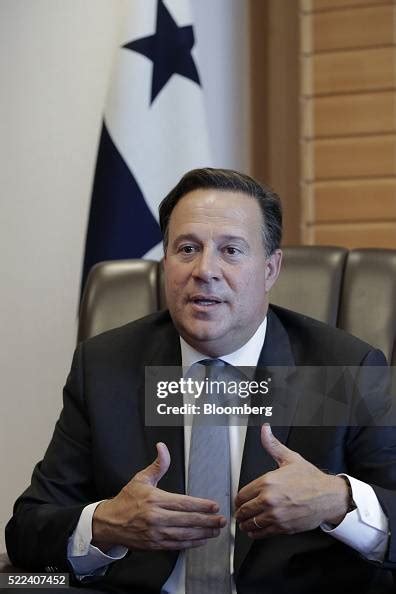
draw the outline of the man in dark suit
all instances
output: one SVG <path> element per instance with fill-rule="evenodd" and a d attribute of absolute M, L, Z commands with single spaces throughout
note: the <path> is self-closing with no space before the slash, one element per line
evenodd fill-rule
<path fill-rule="evenodd" d="M 186 461 L 193 456 L 194 428 L 145 426 L 144 409 L 144 366 L 182 365 L 189 369 L 204 359 L 236 366 L 253 366 L 260 370 L 271 365 L 354 366 L 384 365 L 383 355 L 368 345 L 333 328 L 281 308 L 268 307 L 268 294 L 280 271 L 281 210 L 278 196 L 247 176 L 232 171 L 204 169 L 187 173 L 160 206 L 160 223 L 164 235 L 166 292 L 169 311 L 156 314 L 89 340 L 77 348 L 65 390 L 64 407 L 44 459 L 34 470 L 31 485 L 15 504 L 14 515 L 6 529 L 7 549 L 14 564 L 34 570 L 71 568 L 81 583 L 102 591 L 152 593 L 267 593 L 352 592 L 392 592 L 390 572 L 396 562 L 395 528 L 396 436 L 392 428 L 360 427 L 276 427 L 245 425 L 228 428 L 230 452 L 223 464 L 231 467 L 228 495 L 234 518 L 229 522 L 215 499 L 188 489 L 193 470 Z M 222 541 L 232 555 L 225 580 L 201 564 L 201 576 L 193 578 L 194 552 Z M 209 455 L 204 468 L 210 477 L 212 459 Z M 220 562 L 214 557 L 209 565 L 214 566 Z M 386 393 L 379 406 L 386 407 Z"/>

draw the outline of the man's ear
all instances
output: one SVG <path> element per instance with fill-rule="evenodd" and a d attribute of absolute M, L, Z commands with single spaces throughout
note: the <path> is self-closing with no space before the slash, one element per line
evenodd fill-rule
<path fill-rule="evenodd" d="M 266 284 L 266 292 L 269 292 L 275 283 L 279 275 L 281 267 L 282 257 L 283 256 L 282 251 L 279 249 L 274 251 L 271 255 L 267 257 L 265 266 L 266 266 L 265 274 Z"/>

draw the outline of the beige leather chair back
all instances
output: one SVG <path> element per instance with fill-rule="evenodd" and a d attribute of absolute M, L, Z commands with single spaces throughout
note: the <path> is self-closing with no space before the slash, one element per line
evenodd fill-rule
<path fill-rule="evenodd" d="M 337 322 L 341 285 L 347 253 L 347 249 L 336 247 L 324 247 L 299 246 L 295 247 L 285 247 L 283 251 L 283 263 L 280 275 L 270 294 L 270 302 L 304 314 L 324 322 L 335 326 Z"/>
<path fill-rule="evenodd" d="M 99 263 L 92 268 L 89 274 L 81 303 L 79 319 L 78 342 L 151 313 L 158 309 L 158 263 L 141 259 L 113 261 Z"/>
<path fill-rule="evenodd" d="M 392 364 L 396 366 L 396 346 L 395 342 L 396 332 L 396 251 L 381 249 L 360 249 L 349 252 L 348 263 L 345 272 L 341 297 L 340 313 L 338 321 L 339 327 L 381 349 Z"/>
<path fill-rule="evenodd" d="M 396 250 L 384 250 L 366 249 L 348 251 L 338 247 L 297 246 L 284 248 L 284 262 L 281 274 L 270 296 L 271 302 L 286 307 L 343 329 L 382 349 L 390 361 L 396 362 Z M 145 260 L 126 260 L 100 263 L 90 271 L 81 305 L 78 339 L 83 340 L 104 331 L 131 321 L 165 307 L 162 264 Z"/>

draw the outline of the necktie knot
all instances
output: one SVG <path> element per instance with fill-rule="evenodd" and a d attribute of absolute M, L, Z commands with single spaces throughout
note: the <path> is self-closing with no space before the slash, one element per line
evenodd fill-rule
<path fill-rule="evenodd" d="M 227 365 L 227 363 L 221 359 L 216 358 L 210 359 L 212 358 L 209 358 L 198 361 L 198 363 L 207 367 L 221 367 Z"/>
<path fill-rule="evenodd" d="M 208 359 L 210 358 L 198 361 L 198 364 L 203 366 L 205 369 L 205 377 L 209 379 L 217 377 L 224 369 L 227 363 L 220 359 Z"/>

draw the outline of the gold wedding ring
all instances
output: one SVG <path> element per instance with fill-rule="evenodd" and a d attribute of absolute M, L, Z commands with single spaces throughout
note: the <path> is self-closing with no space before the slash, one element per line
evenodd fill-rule
<path fill-rule="evenodd" d="M 260 526 L 255 517 L 253 517 L 253 521 L 255 525 L 258 529 L 262 529 L 264 527 Z"/>

